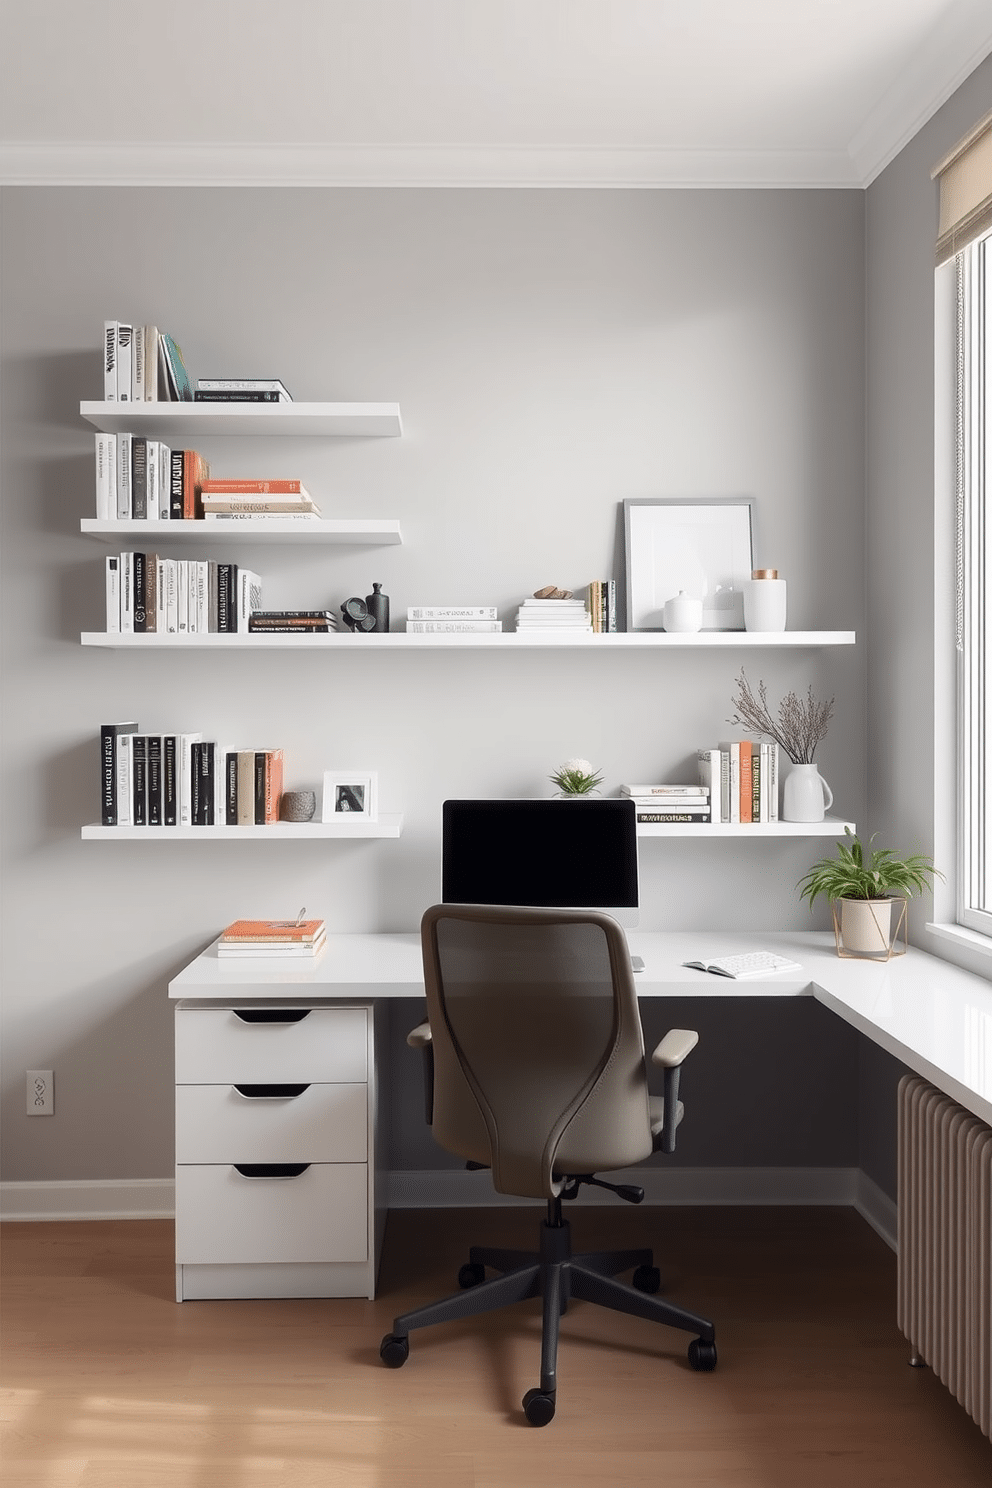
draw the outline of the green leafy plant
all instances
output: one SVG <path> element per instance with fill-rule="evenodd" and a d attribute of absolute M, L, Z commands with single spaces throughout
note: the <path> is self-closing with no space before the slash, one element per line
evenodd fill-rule
<path fill-rule="evenodd" d="M 563 795 L 588 795 L 598 788 L 602 780 L 602 774 L 595 771 L 589 760 L 579 759 L 571 759 L 564 762 L 549 778 Z"/>
<path fill-rule="evenodd" d="M 845 899 L 875 900 L 898 896 L 910 897 L 932 886 L 934 878 L 944 878 L 928 856 L 919 853 L 899 858 L 890 849 L 873 849 L 874 833 L 866 847 L 856 834 L 845 828 L 847 842 L 837 842 L 837 856 L 818 861 L 799 882 L 801 897 L 807 899 L 811 907 L 820 895 L 831 901 Z"/>

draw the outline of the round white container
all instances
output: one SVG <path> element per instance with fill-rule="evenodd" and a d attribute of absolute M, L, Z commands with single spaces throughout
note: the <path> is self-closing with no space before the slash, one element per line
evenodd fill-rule
<path fill-rule="evenodd" d="M 702 600 L 689 595 L 684 591 L 680 591 L 678 595 L 666 601 L 663 612 L 665 631 L 671 633 L 685 633 L 698 632 L 702 624 Z"/>
<path fill-rule="evenodd" d="M 786 629 L 787 597 L 787 582 L 779 577 L 776 569 L 758 569 L 753 571 L 751 580 L 746 582 L 743 587 L 745 630 L 757 632 L 780 632 Z"/>

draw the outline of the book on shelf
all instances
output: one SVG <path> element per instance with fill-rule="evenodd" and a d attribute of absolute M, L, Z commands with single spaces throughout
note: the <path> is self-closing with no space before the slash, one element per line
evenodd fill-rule
<path fill-rule="evenodd" d="M 755 979 L 784 972 L 798 972 L 803 970 L 801 964 L 781 955 L 766 951 L 754 951 L 687 961 L 681 963 L 686 967 L 738 980 Z"/>
<path fill-rule="evenodd" d="M 643 798 L 627 798 L 632 800 L 639 816 L 643 813 L 651 813 L 656 816 L 662 817 L 678 812 L 709 817 L 712 809 L 709 797 L 698 796 L 675 799 Z"/>
<path fill-rule="evenodd" d="M 256 610 L 249 616 L 248 625 L 249 632 L 290 633 L 301 633 L 310 632 L 317 633 L 333 631 L 337 629 L 336 617 L 331 610 L 301 610 L 266 611 Z"/>
<path fill-rule="evenodd" d="M 131 516 L 131 463 L 133 436 L 126 432 L 121 432 L 116 439 L 116 517 L 120 520 L 129 520 Z"/>
<path fill-rule="evenodd" d="M 164 332 L 159 335 L 159 371 L 160 393 L 163 381 L 168 392 L 168 401 L 193 401 L 193 387 L 183 357 L 181 350 L 172 336 Z"/>
<path fill-rule="evenodd" d="M 476 621 L 496 620 L 498 616 L 497 606 L 412 606 L 407 608 L 406 617 L 408 621 L 446 621 L 453 620 Z"/>
<path fill-rule="evenodd" d="M 778 796 L 779 790 L 779 747 L 775 742 L 752 740 L 723 741 L 717 748 L 696 751 L 700 780 L 709 784 L 715 802 L 719 799 L 719 816 L 714 808 L 714 821 L 743 825 L 778 822 L 779 818 Z"/>
<path fill-rule="evenodd" d="M 535 629 L 545 630 L 572 629 L 592 632 L 592 621 L 585 601 L 573 599 L 556 600 L 531 598 L 522 602 L 518 608 L 516 620 L 516 630 Z"/>
<path fill-rule="evenodd" d="M 231 511 L 204 510 L 203 520 L 212 524 L 251 521 L 257 520 L 261 523 L 268 523 L 276 520 L 307 524 L 312 524 L 320 521 L 320 515 L 318 510 L 290 511 L 281 508 L 276 510 L 261 511 L 256 509 Z"/>
<path fill-rule="evenodd" d="M 276 497 L 262 497 L 202 494 L 200 499 L 203 516 L 224 515 L 268 517 L 299 514 L 320 517 L 320 509 L 311 499 L 302 496 Z"/>
<path fill-rule="evenodd" d="M 106 632 L 147 634 L 248 633 L 251 616 L 261 603 L 261 580 L 255 572 L 230 561 L 170 559 L 154 553 L 126 552 L 106 560 Z"/>
<path fill-rule="evenodd" d="M 696 784 L 682 783 L 660 783 L 651 785 L 620 784 L 620 795 L 638 797 L 689 797 L 700 796 L 708 799 L 709 789 L 701 783 Z"/>
<path fill-rule="evenodd" d="M 121 624 L 120 561 L 120 556 L 110 555 L 105 559 L 106 621 L 106 630 L 108 634 L 120 634 Z"/>
<path fill-rule="evenodd" d="M 220 393 L 259 392 L 276 393 L 285 401 L 292 401 L 291 395 L 283 382 L 277 378 L 197 378 L 196 383 L 196 392 Z"/>
<path fill-rule="evenodd" d="M 246 403 L 283 404 L 291 402 L 291 398 L 277 391 L 271 390 L 234 390 L 226 391 L 197 389 L 193 393 L 193 402 L 205 404 L 242 404 Z"/>
<path fill-rule="evenodd" d="M 120 722 L 101 725 L 101 821 L 104 826 L 114 826 L 118 824 L 118 778 L 117 759 L 118 741 L 122 736 L 135 734 L 139 725 L 135 722 Z"/>
<path fill-rule="evenodd" d="M 204 495 L 234 494 L 239 495 L 295 495 L 312 499 L 303 481 L 297 478 L 260 479 L 248 478 L 229 478 L 209 477 L 202 482 L 202 490 Z"/>
<path fill-rule="evenodd" d="M 306 920 L 299 917 L 295 920 L 275 919 L 270 920 L 256 919 L 240 919 L 233 922 L 222 932 L 219 943 L 234 944 L 284 943 L 309 944 L 325 932 L 325 920 L 316 918 Z"/>
<path fill-rule="evenodd" d="M 615 633 L 617 629 L 616 580 L 591 580 L 588 589 L 587 607 L 589 611 L 593 632 L 598 633 Z"/>
<path fill-rule="evenodd" d="M 705 824 L 711 821 L 710 807 L 707 805 L 698 809 L 658 810 L 637 810 L 636 820 L 638 824 Z"/>
<path fill-rule="evenodd" d="M 128 322 L 117 321 L 116 325 L 117 343 L 116 367 L 117 373 L 117 402 L 121 403 L 133 401 L 132 377 L 133 373 L 133 325 Z"/>
<path fill-rule="evenodd" d="M 106 433 L 96 433 L 95 438 L 95 507 L 97 520 L 111 520 L 117 518 L 117 435 Z"/>
<path fill-rule="evenodd" d="M 104 325 L 104 402 L 117 402 L 117 320 L 105 320 Z"/>
<path fill-rule="evenodd" d="M 255 750 L 254 771 L 254 819 L 256 825 L 269 825 L 278 821 L 283 786 L 284 766 L 284 753 L 282 748 Z"/>
<path fill-rule="evenodd" d="M 413 634 L 435 634 L 454 633 L 477 634 L 502 632 L 502 622 L 498 620 L 406 620 L 406 632 Z"/>

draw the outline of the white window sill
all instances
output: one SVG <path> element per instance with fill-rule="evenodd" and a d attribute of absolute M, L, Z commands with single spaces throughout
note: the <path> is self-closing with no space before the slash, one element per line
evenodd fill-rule
<path fill-rule="evenodd" d="M 969 954 L 969 958 L 980 958 L 988 963 L 988 969 L 992 972 L 992 938 L 955 923 L 946 923 L 928 922 L 925 927 L 926 931 L 941 940 L 949 942 L 961 950 Z"/>

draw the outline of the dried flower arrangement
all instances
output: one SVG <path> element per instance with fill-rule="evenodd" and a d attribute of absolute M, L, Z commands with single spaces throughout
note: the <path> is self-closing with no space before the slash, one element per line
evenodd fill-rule
<path fill-rule="evenodd" d="M 794 764 L 809 764 L 813 762 L 816 747 L 826 735 L 833 708 L 834 699 L 821 703 L 814 698 L 810 684 L 805 698 L 801 699 L 791 690 L 779 704 L 777 718 L 773 718 L 768 706 L 766 685 L 760 680 L 756 697 L 743 668 L 737 680 L 738 693 L 731 701 L 736 713 L 728 722 L 749 732 L 763 735 L 775 741 Z"/>

